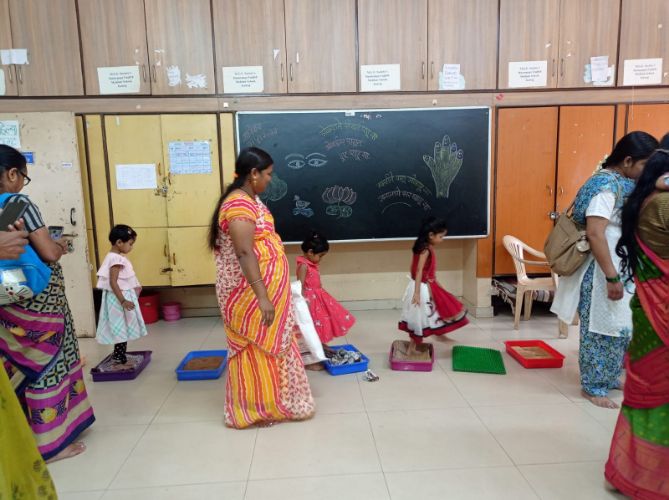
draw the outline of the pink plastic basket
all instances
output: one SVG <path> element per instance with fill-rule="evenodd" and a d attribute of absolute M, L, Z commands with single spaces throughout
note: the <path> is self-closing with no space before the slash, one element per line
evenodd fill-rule
<path fill-rule="evenodd" d="M 181 304 L 178 302 L 167 302 L 162 305 L 162 313 L 164 321 L 176 321 L 181 319 Z"/>

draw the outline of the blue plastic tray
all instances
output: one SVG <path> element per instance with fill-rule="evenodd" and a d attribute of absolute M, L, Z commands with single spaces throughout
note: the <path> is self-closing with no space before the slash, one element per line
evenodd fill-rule
<path fill-rule="evenodd" d="M 360 353 L 362 357 L 361 361 L 356 363 L 345 365 L 332 365 L 329 360 L 324 361 L 325 368 L 329 374 L 335 376 L 367 371 L 369 360 L 364 354 Z M 346 344 L 347 345 L 329 346 L 329 347 L 336 350 L 340 349 L 361 352 L 351 344 Z"/>
<path fill-rule="evenodd" d="M 180 380 L 200 380 L 219 379 L 224 370 L 227 362 L 227 350 L 207 350 L 205 351 L 193 351 L 189 352 L 176 369 L 177 379 Z M 184 367 L 189 361 L 195 358 L 209 357 L 211 356 L 222 356 L 223 360 L 219 367 L 213 370 L 185 370 Z"/>

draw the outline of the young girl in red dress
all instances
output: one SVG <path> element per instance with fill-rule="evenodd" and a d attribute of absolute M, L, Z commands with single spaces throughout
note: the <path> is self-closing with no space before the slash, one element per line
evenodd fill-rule
<path fill-rule="evenodd" d="M 326 352 L 331 351 L 324 345 L 334 338 L 346 335 L 355 322 L 355 317 L 322 288 L 320 279 L 319 266 L 320 261 L 329 252 L 329 242 L 319 233 L 313 231 L 309 238 L 305 239 L 301 246 L 304 255 L 297 258 L 297 277 L 302 285 L 302 294 L 307 301 L 310 313 L 316 330 Z"/>
<path fill-rule="evenodd" d="M 409 354 L 416 352 L 416 344 L 421 344 L 424 338 L 433 335 L 441 335 L 451 332 L 468 324 L 465 307 L 455 297 L 440 286 L 436 279 L 436 259 L 433 246 L 440 244 L 447 232 L 446 222 L 431 216 L 423 222 L 418 237 L 413 246 L 413 256 L 411 270 L 411 280 L 404 295 L 401 319 L 399 323 L 399 329 L 408 333 L 410 337 Z"/>

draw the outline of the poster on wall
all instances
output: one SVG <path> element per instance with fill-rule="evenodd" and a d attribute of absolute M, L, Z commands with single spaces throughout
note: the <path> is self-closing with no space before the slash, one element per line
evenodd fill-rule
<path fill-rule="evenodd" d="M 116 164 L 116 186 L 117 190 L 132 190 L 155 189 L 157 188 L 156 164 Z"/>
<path fill-rule="evenodd" d="M 3 121 L 0 121 L 0 144 L 5 144 L 17 149 L 21 149 L 20 134 L 20 125 L 18 121 L 14 120 L 7 120 Z"/>

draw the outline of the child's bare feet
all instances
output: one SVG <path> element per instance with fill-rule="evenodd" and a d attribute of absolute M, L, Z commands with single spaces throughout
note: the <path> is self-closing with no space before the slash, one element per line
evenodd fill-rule
<path fill-rule="evenodd" d="M 50 463 L 69 458 L 76 456 L 82 453 L 87 449 L 84 443 L 80 441 L 71 444 L 60 452 L 60 453 L 46 461 L 46 463 Z"/>
<path fill-rule="evenodd" d="M 582 395 L 592 403 L 596 406 L 608 409 L 618 409 L 619 405 L 607 397 L 602 397 L 594 396 L 589 394 L 582 390 Z"/>

